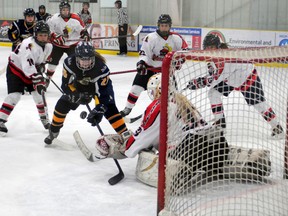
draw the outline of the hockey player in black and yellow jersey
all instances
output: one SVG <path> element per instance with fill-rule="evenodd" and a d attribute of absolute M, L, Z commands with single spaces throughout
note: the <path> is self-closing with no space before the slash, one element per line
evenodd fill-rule
<path fill-rule="evenodd" d="M 109 78 L 110 71 L 105 62 L 105 59 L 98 53 L 94 49 L 90 42 L 79 42 L 75 50 L 75 55 L 68 56 L 64 61 L 62 83 L 61 87 L 64 93 L 60 98 L 56 104 L 50 129 L 49 136 L 45 138 L 44 142 L 47 144 L 51 144 L 54 138 L 58 136 L 66 117 L 70 110 L 76 110 L 80 104 L 87 104 L 94 98 L 96 103 L 95 107 L 88 116 L 88 122 L 95 126 L 101 122 L 103 115 L 107 119 L 116 132 L 120 134 L 128 130 L 123 119 L 118 110 L 115 103 L 112 82 Z"/>
<path fill-rule="evenodd" d="M 12 48 L 12 52 L 16 47 L 16 46 L 24 40 L 24 39 L 29 37 L 33 35 L 34 29 L 34 27 L 36 23 L 35 12 L 33 9 L 34 8 L 26 8 L 23 13 L 24 17 L 24 19 L 20 19 L 16 21 L 13 22 L 9 28 L 8 32 L 8 36 L 9 40 L 13 43 Z"/>

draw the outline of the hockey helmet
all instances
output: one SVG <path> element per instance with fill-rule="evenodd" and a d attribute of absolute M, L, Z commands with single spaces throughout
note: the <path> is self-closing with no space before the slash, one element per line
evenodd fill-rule
<path fill-rule="evenodd" d="M 82 70 L 89 70 L 93 68 L 95 64 L 95 57 L 96 53 L 94 47 L 93 47 L 91 42 L 82 41 L 78 43 L 75 49 L 76 63 L 77 67 Z"/>
<path fill-rule="evenodd" d="M 26 8 L 23 13 L 24 17 L 29 16 L 35 16 L 36 13 L 35 12 L 33 8 Z"/>
<path fill-rule="evenodd" d="M 48 24 L 43 21 L 38 21 L 35 26 L 34 29 L 34 36 L 36 43 L 40 45 L 41 46 L 45 46 L 45 45 L 48 41 L 49 40 L 45 41 L 39 41 L 37 37 L 38 34 L 41 33 L 46 33 L 49 37 L 50 33 L 50 28 Z"/>
<path fill-rule="evenodd" d="M 158 19 L 157 26 L 158 24 L 158 29 L 159 27 L 159 25 L 162 24 L 169 24 L 170 28 L 172 24 L 172 20 L 170 16 L 171 15 L 165 14 L 161 14 Z"/>
<path fill-rule="evenodd" d="M 23 13 L 25 20 L 26 23 L 30 26 L 34 24 L 35 20 L 35 14 L 36 14 L 33 8 L 26 8 Z"/>
<path fill-rule="evenodd" d="M 62 18 L 69 18 L 70 16 L 71 7 L 69 3 L 66 1 L 62 1 L 59 5 L 60 14 Z M 63 8 L 68 8 L 69 9 L 69 13 L 67 14 L 62 13 L 62 9 L 65 9 Z"/>
<path fill-rule="evenodd" d="M 217 35 L 213 34 L 207 34 L 205 38 L 204 39 L 203 44 L 203 48 L 204 50 L 208 48 L 206 47 L 214 46 L 218 49 L 220 47 L 221 43 L 220 39 Z"/>
<path fill-rule="evenodd" d="M 157 33 L 162 37 L 166 37 L 169 36 L 170 30 L 172 24 L 172 20 L 170 16 L 171 15 L 166 14 L 162 14 L 158 19 L 157 23 L 158 27 Z M 162 24 L 167 24 L 169 25 L 169 29 L 166 28 L 168 27 L 163 27 L 159 26 Z"/>
<path fill-rule="evenodd" d="M 39 8 L 39 12 L 40 10 L 40 9 L 44 9 L 45 12 L 46 8 L 45 5 L 40 5 Z"/>
<path fill-rule="evenodd" d="M 157 73 L 159 74 L 156 74 L 150 77 L 149 81 L 148 79 L 147 88 L 147 93 L 149 97 L 151 100 L 155 100 L 159 98 L 161 95 L 161 73 Z"/>

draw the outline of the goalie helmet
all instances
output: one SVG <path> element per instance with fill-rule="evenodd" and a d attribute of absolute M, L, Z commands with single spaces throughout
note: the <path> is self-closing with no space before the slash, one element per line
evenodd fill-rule
<path fill-rule="evenodd" d="M 69 3 L 66 1 L 64 1 L 60 3 L 59 6 L 60 14 L 62 18 L 69 18 L 70 16 L 71 7 Z M 69 10 L 68 14 L 63 13 L 62 11 L 64 8 L 68 8 Z"/>
<path fill-rule="evenodd" d="M 204 39 L 203 44 L 203 48 L 204 50 L 208 48 L 207 47 L 215 46 L 217 49 L 220 48 L 221 42 L 220 43 L 220 38 L 216 35 L 212 34 L 208 34 Z"/>
<path fill-rule="evenodd" d="M 40 45 L 41 46 L 45 46 L 45 45 L 48 41 L 49 40 L 45 41 L 39 41 L 37 37 L 38 34 L 41 33 L 46 33 L 49 37 L 50 33 L 50 28 L 48 24 L 43 21 L 38 21 L 35 26 L 34 29 L 34 36 L 36 43 Z"/>
<path fill-rule="evenodd" d="M 76 63 L 77 67 L 82 70 L 89 70 L 93 68 L 95 64 L 95 57 L 96 53 L 91 43 L 91 42 L 82 41 L 78 43 L 75 49 Z"/>
<path fill-rule="evenodd" d="M 161 95 L 161 73 L 157 73 L 159 74 L 156 74 L 150 77 L 150 78 L 147 84 L 147 91 L 148 95 L 151 100 L 155 100 L 159 98 Z"/>

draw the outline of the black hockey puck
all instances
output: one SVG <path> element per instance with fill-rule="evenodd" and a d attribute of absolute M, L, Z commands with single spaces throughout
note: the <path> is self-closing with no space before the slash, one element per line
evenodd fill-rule
<path fill-rule="evenodd" d="M 86 111 L 82 111 L 80 114 L 80 118 L 83 119 L 85 119 L 87 116 L 87 112 Z"/>

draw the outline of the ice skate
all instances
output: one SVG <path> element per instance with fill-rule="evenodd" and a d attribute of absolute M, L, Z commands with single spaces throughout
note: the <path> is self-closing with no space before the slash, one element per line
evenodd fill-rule
<path fill-rule="evenodd" d="M 281 125 L 279 123 L 278 125 L 273 128 L 272 127 L 272 132 L 271 136 L 276 139 L 280 139 L 284 138 L 284 131 Z"/>
<path fill-rule="evenodd" d="M 41 116 L 40 118 L 41 122 L 43 125 L 45 129 L 49 129 L 50 127 L 50 123 L 49 119 L 46 118 L 46 116 Z"/>
<path fill-rule="evenodd" d="M 56 138 L 58 137 L 59 133 L 60 132 L 53 132 L 50 130 L 49 129 L 49 134 L 44 140 L 45 143 L 49 145 L 53 143 L 51 142 Z"/>
<path fill-rule="evenodd" d="M 128 115 L 129 115 L 132 110 L 132 108 L 125 107 L 122 111 L 120 111 L 121 116 L 124 117 Z"/>
<path fill-rule="evenodd" d="M 4 135 L 5 137 L 8 131 L 7 127 L 5 125 L 5 121 L 4 120 L 0 120 L 0 136 L 4 137 Z"/>

